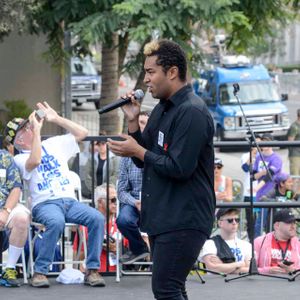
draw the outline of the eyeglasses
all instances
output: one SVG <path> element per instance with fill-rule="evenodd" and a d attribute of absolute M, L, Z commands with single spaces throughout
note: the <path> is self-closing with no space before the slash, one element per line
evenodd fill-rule
<path fill-rule="evenodd" d="M 110 199 L 110 203 L 115 204 L 117 201 L 116 197 L 114 197 Z"/>
<path fill-rule="evenodd" d="M 215 164 L 214 169 L 221 169 L 223 167 L 220 165 L 216 165 Z"/>
<path fill-rule="evenodd" d="M 239 223 L 240 222 L 240 218 L 230 218 L 226 219 L 222 219 L 221 221 L 225 221 L 225 220 L 230 224 L 232 224 L 234 220 L 236 222 L 234 223 Z"/>

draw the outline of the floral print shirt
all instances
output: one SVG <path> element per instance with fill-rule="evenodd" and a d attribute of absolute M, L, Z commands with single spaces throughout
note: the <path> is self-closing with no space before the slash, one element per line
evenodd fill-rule
<path fill-rule="evenodd" d="M 5 150 L 0 150 L 0 208 L 2 208 L 5 204 L 7 198 L 12 190 L 17 187 L 22 187 L 22 183 L 20 175 L 19 170 L 16 165 L 12 156 Z"/>

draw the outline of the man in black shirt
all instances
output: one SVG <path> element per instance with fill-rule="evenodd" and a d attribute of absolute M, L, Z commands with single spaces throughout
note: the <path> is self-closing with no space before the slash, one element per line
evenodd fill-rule
<path fill-rule="evenodd" d="M 153 263 L 152 286 L 153 292 L 156 299 L 187 299 L 185 288 L 185 280 L 213 226 L 215 203 L 213 183 L 214 179 L 214 163 L 213 140 L 214 128 L 213 121 L 204 102 L 193 93 L 192 87 L 188 84 L 186 79 L 187 65 L 185 54 L 178 44 L 165 40 L 151 42 L 146 45 L 144 51 L 146 58 L 144 66 L 145 72 L 144 81 L 153 97 L 161 99 L 152 112 L 147 125 L 142 135 L 139 129 L 138 122 L 138 114 L 140 110 L 140 104 L 132 98 L 132 102 L 122 108 L 128 120 L 128 128 L 130 136 L 122 135 L 125 141 L 118 141 L 108 140 L 109 147 L 117 155 L 132 157 L 138 167 L 144 166 L 142 196 L 141 230 L 148 233 L 151 246 Z"/>

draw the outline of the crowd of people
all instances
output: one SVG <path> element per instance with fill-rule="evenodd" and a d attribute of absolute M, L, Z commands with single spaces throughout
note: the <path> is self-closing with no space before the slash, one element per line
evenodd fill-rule
<path fill-rule="evenodd" d="M 299 269 L 300 256 L 296 222 L 298 217 L 298 209 L 282 209 L 254 208 L 253 212 L 249 209 L 245 209 L 247 235 L 243 241 L 238 238 L 239 224 L 243 215 L 239 209 L 222 208 L 216 211 L 217 224 L 213 235 L 204 245 L 198 258 L 209 270 L 228 274 L 249 272 L 249 264 L 252 258 L 251 241 L 254 240 L 254 253 L 259 272 L 267 274 L 290 274 L 294 271 Z M 244 153 L 241 158 L 241 169 L 244 174 L 243 185 L 244 202 L 286 202 L 299 200 L 299 193 L 297 184 L 300 169 L 297 163 L 298 147 L 289 148 L 289 159 L 290 173 L 283 172 L 283 159 L 271 146 L 253 147 L 251 152 Z M 215 157 L 215 191 L 217 203 L 235 201 L 232 192 L 232 178 L 223 174 L 225 167 L 221 159 Z M 298 113 L 298 119 L 292 124 L 288 133 L 287 140 L 299 140 L 300 109 Z M 266 133 L 256 137 L 256 142 L 273 141 L 272 134 Z M 252 213 L 254 223 L 251 228 L 251 217 Z"/>
<path fill-rule="evenodd" d="M 45 227 L 42 241 L 35 259 L 31 283 L 32 287 L 49 287 L 48 273 L 54 258 L 57 242 L 64 231 L 66 222 L 78 224 L 87 238 L 87 257 L 79 243 L 78 233 L 74 236 L 73 245 L 74 256 L 85 258 L 86 262 L 81 271 L 85 273 L 84 284 L 95 287 L 105 287 L 105 282 L 100 273 L 107 270 L 114 271 L 119 262 L 125 265 L 149 259 L 151 247 L 152 271 L 152 289 L 156 299 L 187 299 L 185 284 L 186 278 L 196 260 L 203 262 L 208 270 L 229 274 L 248 272 L 253 252 L 260 272 L 273 274 L 282 273 L 287 274 L 300 268 L 299 241 L 296 230 L 296 217 L 292 210 L 282 209 L 276 211 L 271 219 L 268 208 L 255 211 L 255 225 L 249 226 L 252 211 L 246 210 L 248 241 L 238 237 L 241 212 L 234 208 L 215 209 L 215 203 L 234 202 L 233 179 L 225 175 L 226 167 L 220 158 L 214 157 L 213 146 L 213 121 L 204 103 L 193 94 L 191 86 L 187 84 L 187 67 L 184 51 L 175 43 L 163 40 L 151 43 L 145 48 L 145 82 L 153 96 L 161 100 L 151 114 L 140 111 L 140 106 L 132 97 L 132 103 L 123 107 L 128 123 L 128 135 L 123 135 L 124 141 L 93 142 L 86 148 L 82 142 L 89 133 L 86 128 L 58 115 L 47 102 L 37 103 L 37 108 L 44 112 L 44 119 L 38 119 L 35 112 L 31 113 L 28 119 L 14 118 L 5 127 L 3 145 L 7 150 L 0 150 L 0 228 L 2 236 L 2 251 L 8 249 L 8 257 L 4 271 L 0 279 L 0 284 L 9 287 L 21 286 L 17 278 L 16 265 L 27 239 L 31 219 Z M 299 150 L 289 150 L 290 174 L 284 173 L 282 158 L 270 146 L 263 146 L 259 152 L 256 148 L 241 156 L 241 178 L 244 172 L 244 201 L 289 201 L 298 200 L 298 194 L 293 189 L 292 175 L 299 175 Z M 79 155 L 80 173 L 83 195 L 88 198 L 94 195 L 95 208 L 77 200 L 70 174 L 70 165 L 75 165 L 72 157 Z M 41 131 L 44 122 L 50 122 L 64 129 L 67 133 L 42 140 Z M 292 126 L 288 134 L 288 140 L 299 140 L 300 109 L 297 120 Z M 124 236 L 124 242 L 120 244 L 127 250 L 117 262 L 117 230 Z M 265 133 L 256 141 L 273 141 L 272 135 Z M 27 207 L 18 203 L 26 195 L 22 191 L 26 187 L 30 195 L 25 200 Z M 211 235 L 215 214 L 216 220 L 215 234 Z M 79 144 L 87 149 L 84 153 L 80 151 Z M 117 216 L 117 200 L 120 204 L 120 210 Z M 254 250 L 250 242 L 254 239 Z M 105 136 L 107 132 L 99 132 Z"/>
<path fill-rule="evenodd" d="M 80 230 L 84 230 L 87 238 L 87 248 L 86 267 L 81 266 L 81 271 L 85 272 L 84 283 L 91 286 L 105 286 L 104 278 L 98 272 L 106 272 L 106 240 L 110 238 L 109 249 L 109 262 L 108 271 L 116 271 L 116 250 L 117 226 L 127 241 L 124 245 L 128 250 L 120 259 L 125 265 L 149 257 L 149 243 L 146 233 L 140 232 L 139 227 L 141 201 L 142 169 L 135 166 L 130 158 L 120 158 L 107 151 L 106 142 L 96 143 L 94 148 L 95 208 L 77 201 L 73 184 L 69 172 L 69 165 L 74 163 L 72 157 L 79 153 L 78 143 L 82 141 L 87 135 L 87 129 L 67 119 L 61 117 L 45 102 L 37 104 L 37 108 L 41 109 L 46 113 L 43 121 L 38 121 L 34 112 L 25 120 L 21 118 L 15 118 L 8 123 L 4 131 L 4 145 L 6 149 L 0 151 L 1 177 L 1 200 L 0 223 L 2 231 L 2 251 L 8 250 L 9 255 L 4 272 L 1 277 L 0 284 L 13 287 L 20 286 L 17 276 L 16 265 L 26 242 L 30 220 L 43 224 L 45 228 L 40 246 L 35 256 L 34 273 L 30 284 L 35 287 L 49 287 L 48 272 L 53 261 L 57 242 L 64 230 L 66 222 L 81 224 Z M 42 126 L 45 121 L 52 122 L 65 129 L 69 133 L 59 136 L 55 136 L 43 141 L 40 134 Z M 90 197 L 92 188 L 91 171 L 92 159 L 89 157 L 82 166 L 86 175 L 81 181 L 89 192 L 86 196 Z M 77 256 L 78 250 L 80 259 L 84 258 L 83 248 L 79 249 L 77 232 L 73 241 L 73 257 Z M 149 116 L 148 112 L 141 112 L 139 118 L 141 131 L 146 126 Z M 109 192 L 107 196 L 106 164 L 108 154 L 112 162 L 110 162 L 109 179 Z M 29 191 L 30 198 L 25 199 L 26 207 L 19 203 L 24 194 L 22 194 L 23 184 Z M 109 195 L 109 233 L 106 232 L 106 200 Z M 120 215 L 116 218 L 117 198 L 121 204 Z M 100 136 L 107 133 L 100 132 Z M 119 185 L 116 190 L 116 181 Z"/>

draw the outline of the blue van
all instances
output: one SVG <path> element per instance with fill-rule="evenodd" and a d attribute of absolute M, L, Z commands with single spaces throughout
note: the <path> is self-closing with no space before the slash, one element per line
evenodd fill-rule
<path fill-rule="evenodd" d="M 281 101 L 287 100 L 287 95 L 279 96 L 276 84 L 269 74 L 266 68 L 262 65 L 252 65 L 246 57 L 241 57 L 229 56 L 223 60 L 222 65 L 209 70 L 204 70 L 199 73 L 200 77 L 195 81 L 193 86 L 196 93 L 206 102 L 215 122 L 216 136 L 218 140 L 237 140 L 244 139 L 248 130 L 238 102 L 233 92 L 234 91 L 233 84 L 238 83 L 240 88 L 238 95 L 243 109 L 249 123 L 253 131 L 257 133 L 264 133 L 269 132 L 276 138 L 282 138 L 286 136 L 290 123 L 289 124 L 288 109 Z"/>

